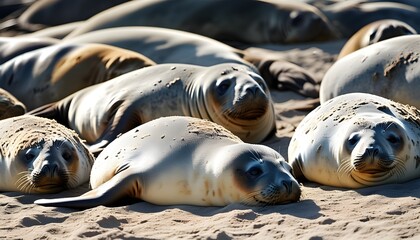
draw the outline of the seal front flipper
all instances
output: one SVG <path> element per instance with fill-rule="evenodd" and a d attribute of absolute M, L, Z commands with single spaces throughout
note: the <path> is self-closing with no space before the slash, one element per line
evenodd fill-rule
<path fill-rule="evenodd" d="M 52 199 L 39 199 L 34 202 L 36 204 L 45 206 L 64 207 L 82 209 L 90 208 L 102 205 L 105 206 L 111 206 L 126 198 L 136 198 L 140 200 L 143 189 L 143 185 L 141 175 L 138 171 L 131 168 L 126 168 L 119 172 L 108 181 L 104 183 L 97 188 L 77 197 L 60 198 Z"/>
<path fill-rule="evenodd" d="M 51 119 L 53 119 L 62 124 L 68 127 L 68 119 L 67 115 L 63 116 L 62 113 L 64 112 L 59 109 L 60 105 L 55 102 L 47 104 L 46 104 L 40 107 L 34 109 L 26 113 L 27 115 L 31 115 Z"/>
<path fill-rule="evenodd" d="M 133 110 L 129 108 L 122 107 L 115 110 L 110 110 L 110 120 L 103 124 L 107 125 L 106 129 L 101 137 L 95 142 L 91 144 L 87 144 L 89 150 L 96 156 L 111 142 L 122 134 L 142 124 L 142 122 L 140 118 Z"/>
<path fill-rule="evenodd" d="M 279 90 L 290 90 L 298 93 L 304 96 L 315 98 L 319 98 L 319 85 L 314 79 L 311 73 L 299 66 L 290 62 L 283 60 L 278 60 L 267 58 L 261 58 L 257 56 L 250 55 L 246 55 L 244 59 L 254 64 L 258 69 L 261 75 L 269 87 Z"/>

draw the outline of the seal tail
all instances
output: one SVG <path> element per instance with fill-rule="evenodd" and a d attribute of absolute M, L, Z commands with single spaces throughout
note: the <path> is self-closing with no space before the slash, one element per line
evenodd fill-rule
<path fill-rule="evenodd" d="M 77 197 L 73 197 L 50 199 L 38 199 L 33 203 L 44 206 L 63 207 L 79 209 L 85 209 L 100 206 L 100 205 L 107 206 L 114 206 L 126 199 L 131 198 L 140 198 L 142 190 L 141 179 L 138 172 L 131 171 L 130 168 L 115 175 L 108 181 L 104 183 L 97 188 Z"/>

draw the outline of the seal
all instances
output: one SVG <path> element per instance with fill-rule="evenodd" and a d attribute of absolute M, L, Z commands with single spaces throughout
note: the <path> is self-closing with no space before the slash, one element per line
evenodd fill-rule
<path fill-rule="evenodd" d="M 420 25 L 419 4 L 414 1 L 378 1 L 374 0 L 364 1 L 355 0 L 353 1 L 341 1 L 324 7 L 320 7 L 320 11 L 324 14 L 331 23 L 332 27 L 337 35 L 341 35 L 342 38 L 349 38 L 363 27 L 371 23 L 379 20 L 390 19 L 398 20 L 403 22 L 414 28 L 418 33 L 420 30 Z"/>
<path fill-rule="evenodd" d="M 198 65 L 203 66 L 210 66 L 223 63 L 240 63 L 254 69 L 256 73 L 260 74 L 264 79 L 270 88 L 281 90 L 291 90 L 308 97 L 319 97 L 319 86 L 310 73 L 298 65 L 291 63 L 281 59 L 274 59 L 240 50 L 210 38 L 196 34 L 177 30 L 152 27 L 120 27 L 116 28 L 104 29 L 86 33 L 63 41 L 66 43 L 101 43 L 127 49 L 143 54 L 157 63 L 181 63 Z"/>
<path fill-rule="evenodd" d="M 88 181 L 94 159 L 91 153 L 86 148 L 77 134 L 52 120 L 32 116 L 24 115 L 5 119 L 0 121 L 0 131 L 2 138 L 0 138 L 0 191 L 14 191 L 28 193 L 54 193 L 67 189 L 76 187 Z"/>
<path fill-rule="evenodd" d="M 412 105 L 420 109 L 420 100 L 418 96 L 420 89 L 420 64 L 419 60 L 420 56 L 420 38 L 417 34 L 397 37 L 379 42 L 359 50 L 337 61 L 329 68 L 321 82 L 320 91 L 320 98 L 321 104 L 329 99 L 342 94 L 354 92 L 361 92 L 374 94 L 399 102 Z"/>
<path fill-rule="evenodd" d="M 335 39 L 336 37 L 330 27 L 327 19 L 318 9 L 308 4 L 283 0 L 272 1 L 240 0 L 225 1 L 221 0 L 207 0 L 197 1 L 193 0 L 173 1 L 165 1 L 145 0 L 128 2 L 111 8 L 100 13 L 87 20 L 84 25 L 69 34 L 66 38 L 72 37 L 96 30 L 115 27 L 128 26 L 151 26 L 182 30 L 199 34 L 223 41 L 229 41 L 255 44 L 268 43 L 291 43 Z M 164 17 L 156 18 L 157 14 Z M 243 12 L 248 12 L 244 16 Z"/>
<path fill-rule="evenodd" d="M 139 125 L 157 118 L 167 116 L 188 116 L 207 119 L 222 125 L 245 141 L 255 143 L 263 140 L 275 131 L 275 119 L 273 103 L 268 89 L 262 78 L 250 69 L 242 65 L 225 63 L 209 67 L 181 64 L 161 64 L 130 72 L 106 82 L 83 89 L 57 102 L 39 108 L 29 113 L 35 115 L 54 119 L 77 132 L 90 146 L 91 152 L 97 152 L 122 133 L 126 132 Z"/>
<path fill-rule="evenodd" d="M 0 120 L 16 116 L 18 116 L 22 115 L 26 113 L 26 109 L 25 105 L 18 100 L 11 94 L 5 90 L 0 88 Z"/>
<path fill-rule="evenodd" d="M 109 1 L 95 0 L 86 1 L 84 0 L 62 1 L 50 1 L 32 1 L 33 3 L 27 9 L 16 15 L 18 16 L 0 24 L 0 30 L 13 30 L 19 32 L 32 32 L 49 27 L 79 21 L 85 20 L 104 10 L 128 1 L 129 0 L 107 0 Z"/>
<path fill-rule="evenodd" d="M 233 203 L 242 203 L 250 205 L 267 205 L 288 203 L 299 200 L 301 191 L 299 185 L 292 175 L 290 166 L 279 153 L 268 147 L 261 145 L 244 143 L 229 131 L 219 125 L 206 120 L 176 116 L 157 119 L 129 131 L 111 143 L 98 157 L 93 166 L 90 179 L 92 190 L 78 197 L 51 199 L 39 199 L 34 202 L 41 205 L 80 208 L 87 208 L 103 205 L 112 205 L 125 198 L 134 198 L 161 205 L 186 204 L 204 206 L 223 206 Z"/>
<path fill-rule="evenodd" d="M 1 65 L 0 66 L 0 87 L 8 91 L 25 104 L 28 110 L 59 100 L 79 90 L 91 85 L 103 82 L 136 69 L 156 64 L 153 61 L 144 56 L 134 52 L 123 49 L 105 45 L 97 44 L 59 44 L 28 52 L 18 56 Z"/>
<path fill-rule="evenodd" d="M 41 48 L 59 43 L 59 40 L 55 39 L 40 37 L 31 37 L 0 37 L 0 64 L 4 63 L 15 57 L 27 52 Z"/>
<path fill-rule="evenodd" d="M 357 50 L 377 42 L 399 36 L 418 34 L 412 27 L 405 23 L 401 21 L 390 19 L 386 19 L 373 22 L 367 25 L 362 28 L 357 32 L 348 40 L 339 53 L 338 58 L 339 59 Z"/>
<path fill-rule="evenodd" d="M 393 183 L 402 183 L 420 177 L 420 111 L 414 107 L 398 103 L 375 95 L 363 93 L 351 93 L 336 97 L 326 102 L 308 114 L 298 126 L 291 140 L 288 150 L 288 158 L 293 170 L 294 176 L 299 179 L 303 178 L 326 185 L 349 188 L 358 188 Z"/>

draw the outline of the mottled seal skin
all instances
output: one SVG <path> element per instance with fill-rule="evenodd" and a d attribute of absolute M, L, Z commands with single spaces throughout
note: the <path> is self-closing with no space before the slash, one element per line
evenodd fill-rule
<path fill-rule="evenodd" d="M 131 50 L 142 54 L 148 57 L 157 63 L 183 63 L 204 66 L 210 66 L 223 63 L 238 63 L 243 64 L 252 68 L 263 77 L 269 87 L 280 90 L 292 90 L 305 96 L 314 97 L 319 98 L 319 86 L 309 72 L 295 64 L 283 60 L 269 58 L 265 56 L 257 56 L 246 51 L 240 50 L 210 38 L 196 34 L 177 30 L 153 27 L 119 27 L 117 28 L 103 29 L 83 34 L 69 39 L 65 39 L 64 42 L 69 43 L 101 43 Z"/>
<path fill-rule="evenodd" d="M 334 63 L 326 73 L 321 83 L 320 90 L 320 98 L 321 104 L 326 101 L 332 98 L 346 93 L 357 92 L 369 93 L 381 96 L 399 102 L 412 105 L 420 109 L 420 100 L 419 96 L 420 88 L 420 36 L 415 35 L 409 36 L 401 36 L 386 40 L 380 42 L 366 47 L 348 55 Z"/>
<path fill-rule="evenodd" d="M 195 33 L 223 41 L 233 41 L 257 44 L 262 43 L 290 43 L 332 39 L 335 38 L 324 15 L 316 8 L 308 4 L 296 2 L 279 0 L 275 1 L 237 0 L 226 1 L 222 0 L 200 0 L 166 1 L 145 0 L 125 3 L 102 12 L 87 20 L 85 24 L 68 35 L 69 38 L 88 32 L 101 29 L 124 26 L 151 26 L 176 29 Z"/>
<path fill-rule="evenodd" d="M 26 109 L 25 105 L 18 100 L 11 94 L 5 90 L 0 88 L 0 120 L 8 118 L 22 115 L 26 113 Z"/>
<path fill-rule="evenodd" d="M 58 102 L 38 108 L 28 114 L 52 118 L 74 130 L 89 144 L 91 152 L 98 152 L 103 147 L 116 138 L 118 134 L 124 133 L 141 124 L 165 116 L 188 116 L 207 119 L 222 125 L 245 141 L 253 143 L 260 142 L 275 131 L 275 120 L 273 103 L 268 88 L 261 77 L 245 66 L 236 64 L 221 64 L 208 67 L 180 64 L 161 64 L 134 71 L 108 81 L 79 91 Z"/>
<path fill-rule="evenodd" d="M 24 37 L 26 38 L 20 37 L 0 37 L 0 64 L 4 63 L 15 57 L 27 52 L 41 48 L 53 45 L 59 43 L 59 40 L 55 39 L 40 37 Z"/>
<path fill-rule="evenodd" d="M 288 151 L 289 162 L 292 166 L 295 178 L 305 179 L 327 185 L 348 188 L 358 188 L 393 183 L 402 183 L 420 177 L 420 111 L 414 107 L 398 103 L 375 95 L 363 93 L 351 93 L 336 97 L 326 102 L 308 114 L 298 126 L 291 140 Z"/>
<path fill-rule="evenodd" d="M 221 126 L 206 120 L 187 117 L 166 117 L 152 121 L 129 131 L 108 145 L 98 157 L 92 169 L 90 181 L 92 190 L 79 197 L 35 200 L 36 204 L 51 206 L 62 206 L 76 208 L 87 208 L 102 205 L 111 205 L 124 198 L 134 198 L 161 205 L 186 204 L 204 206 L 223 206 L 232 203 L 242 203 L 250 205 L 266 205 L 279 204 L 298 201 L 301 193 L 298 183 L 291 174 L 291 168 L 280 154 L 267 146 L 243 143 L 240 139 Z"/>
<path fill-rule="evenodd" d="M 0 191 L 14 191 L 28 193 L 52 193 L 76 187 L 88 181 L 90 172 L 94 159 L 75 132 L 68 129 L 52 120 L 31 116 L 24 115 L 3 120 L 0 121 L 0 133 L 2 137 L 0 139 Z"/>
<path fill-rule="evenodd" d="M 339 59 L 357 50 L 372 44 L 388 39 L 399 36 L 418 34 L 412 27 L 405 23 L 401 21 L 390 19 L 386 19 L 373 22 L 365 26 L 353 35 L 346 43 L 341 50 L 339 54 L 338 59 Z"/>
<path fill-rule="evenodd" d="M 79 90 L 92 85 L 103 82 L 123 74 L 146 66 L 155 65 L 153 61 L 144 56 L 134 52 L 119 48 L 100 44 L 58 44 L 33 51 L 25 53 L 10 60 L 0 66 L 0 87 L 8 91 L 25 104 L 28 110 L 59 100 Z"/>

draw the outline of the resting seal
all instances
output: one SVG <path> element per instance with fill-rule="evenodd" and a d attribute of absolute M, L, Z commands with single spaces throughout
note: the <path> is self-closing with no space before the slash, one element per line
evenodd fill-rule
<path fill-rule="evenodd" d="M 65 43 L 101 43 L 127 49 L 143 54 L 157 63 L 183 63 L 204 66 L 210 66 L 223 63 L 238 63 L 243 64 L 252 68 L 263 77 L 269 87 L 280 90 L 292 90 L 306 96 L 319 98 L 319 86 L 316 82 L 311 74 L 301 67 L 284 60 L 274 59 L 263 56 L 257 56 L 251 53 L 237 49 L 223 43 L 207 37 L 192 33 L 177 30 L 153 27 L 117 27 L 119 28 L 102 29 L 64 40 Z"/>
<path fill-rule="evenodd" d="M 299 200 L 301 191 L 297 182 L 290 173 L 291 168 L 279 153 L 266 146 L 244 143 L 230 132 L 220 126 L 209 121 L 187 117 L 167 117 L 152 121 L 129 131 L 108 145 L 98 157 L 93 166 L 90 179 L 92 190 L 79 197 L 52 199 L 39 199 L 34 203 L 49 206 L 61 206 L 77 208 L 87 208 L 102 205 L 111 205 L 124 198 L 134 198 L 161 205 L 184 204 L 207 206 L 223 206 L 232 203 L 242 203 L 252 205 L 265 205 L 286 203 Z"/>
<path fill-rule="evenodd" d="M 327 185 L 349 188 L 358 188 L 391 183 L 400 183 L 420 177 L 420 113 L 418 109 L 377 96 L 363 93 L 352 93 L 336 97 L 326 102 L 308 114 L 298 126 L 291 140 L 288 151 L 289 161 L 297 178 L 301 178 Z"/>
<path fill-rule="evenodd" d="M 199 34 L 223 41 L 234 41 L 254 44 L 267 43 L 292 43 L 334 39 L 335 35 L 331 30 L 325 16 L 316 8 L 308 4 L 283 0 L 271 1 L 243 0 L 198 0 L 170 1 L 142 0 L 125 3 L 102 12 L 89 19 L 79 28 L 69 34 L 66 38 L 72 37 L 96 30 L 124 26 L 151 26 L 182 30 Z"/>
<path fill-rule="evenodd" d="M 12 117 L 17 116 L 23 115 L 26 111 L 26 108 L 24 104 L 23 104 L 12 95 L 8 92 L 3 89 L 0 88 L 0 120 Z"/>
<path fill-rule="evenodd" d="M 35 109 L 29 114 L 52 118 L 74 130 L 91 145 L 96 145 L 89 148 L 94 152 L 115 139 L 118 134 L 123 133 L 141 124 L 163 116 L 189 116 L 208 119 L 225 127 L 246 142 L 260 142 L 275 130 L 275 120 L 273 103 L 268 88 L 261 77 L 245 66 L 236 64 L 221 64 L 208 67 L 180 64 L 162 64 L 138 70 L 125 74 L 110 81 L 95 85 L 77 92 L 58 102 Z"/>
<path fill-rule="evenodd" d="M 75 133 L 54 121 L 48 119 L 25 115 L 7 119 L 0 121 L 0 132 L 1 136 L 0 141 L 0 191 L 17 191 L 27 193 L 49 193 L 58 192 L 69 188 L 73 188 L 88 181 L 90 172 L 94 159 Z"/>
<path fill-rule="evenodd" d="M 418 33 L 420 30 L 420 11 L 418 7 L 409 5 L 410 3 L 405 4 L 406 1 L 402 1 L 398 4 L 395 0 L 391 1 L 385 1 L 377 2 L 369 0 L 368 1 L 352 0 L 348 0 L 346 1 L 341 1 L 324 7 L 320 7 L 321 12 L 323 12 L 335 29 L 335 32 L 343 38 L 349 38 L 363 27 L 371 23 L 379 20 L 390 19 L 398 20 L 403 22 L 414 28 Z"/>
<path fill-rule="evenodd" d="M 0 66 L 0 87 L 8 91 L 25 104 L 28 110 L 59 100 L 79 90 L 91 85 L 103 82 L 125 73 L 147 66 L 154 65 L 153 61 L 142 55 L 128 50 L 100 44 L 59 44 L 28 52 L 18 56 L 1 65 Z"/>
<path fill-rule="evenodd" d="M 365 47 L 374 43 L 395 37 L 400 36 L 418 34 L 412 27 L 405 23 L 401 21 L 390 19 L 386 19 L 373 22 L 365 26 L 353 35 L 346 43 L 341 50 L 339 54 L 338 59 L 339 59 L 357 50 Z"/>
<path fill-rule="evenodd" d="M 416 35 L 411 35 L 407 36 L 402 36 L 382 41 L 359 50 L 340 59 L 332 65 L 326 73 L 321 83 L 320 90 L 320 98 L 321 104 L 329 99 L 342 94 L 354 92 L 361 92 L 375 94 L 399 102 L 412 105 L 420 109 L 420 100 L 419 96 L 420 88 L 420 36 Z"/>
<path fill-rule="evenodd" d="M 128 1 L 129 0 L 109 0 L 105 1 L 101 0 L 74 0 L 70 1 L 50 0 L 41 0 L 39 1 L 34 1 L 26 10 L 21 13 L 14 19 L 10 19 L 0 24 L 0 30 L 14 30 L 20 32 L 32 32 L 51 26 L 55 26 L 68 23 L 85 20 L 98 13 L 104 10 Z"/>

